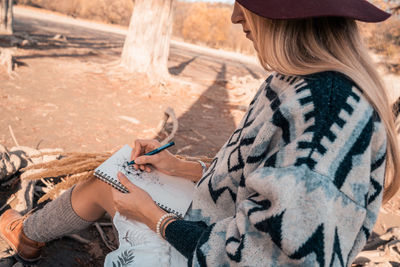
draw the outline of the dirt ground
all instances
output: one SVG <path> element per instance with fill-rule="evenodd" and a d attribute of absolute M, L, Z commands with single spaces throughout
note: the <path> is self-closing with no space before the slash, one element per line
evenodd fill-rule
<path fill-rule="evenodd" d="M 150 85 L 141 75 L 128 73 L 117 64 L 122 49 L 124 36 L 69 24 L 29 17 L 15 14 L 15 30 L 17 35 L 25 37 L 31 41 L 24 46 L 13 49 L 17 67 L 11 75 L 1 66 L 0 75 L 0 143 L 11 149 L 15 145 L 10 133 L 11 127 L 19 144 L 36 148 L 61 148 L 69 152 L 96 152 L 113 151 L 126 144 L 131 144 L 136 138 L 155 138 L 158 134 L 156 129 L 167 107 L 173 107 L 179 122 L 179 129 L 175 138 L 176 146 L 170 150 L 174 153 L 212 157 L 224 143 L 239 122 L 251 97 L 266 74 L 259 66 L 221 55 L 217 56 L 204 50 L 172 46 L 168 65 L 170 78 L 160 85 Z M 45 259 L 39 266 L 99 266 L 108 250 L 101 242 L 95 228 L 90 228 L 81 235 L 94 240 L 92 244 L 84 246 L 68 238 L 52 242 L 45 247 Z M 240 88 L 240 78 L 255 85 L 246 92 Z M 0 189 L 0 207 L 10 192 Z M 0 37 L 0 47 L 11 46 L 9 42 Z M 9 262 L 0 262 L 0 266 L 11 266 Z M 391 209 L 398 211 L 397 205 L 393 204 Z M 31 8 L 31 12 L 41 12 Z"/>
<path fill-rule="evenodd" d="M 52 22 L 54 23 L 16 16 L 16 33 L 26 33 L 38 44 L 19 48 L 15 52 L 18 67 L 11 79 L 5 71 L 1 72 L 0 111 L 4 115 L 0 120 L 0 142 L 8 147 L 14 146 L 8 130 L 10 124 L 20 144 L 35 147 L 40 143 L 40 147 L 60 147 L 69 151 L 99 151 L 112 150 L 137 138 L 151 138 L 155 136 L 154 130 L 161 119 L 165 108 L 171 105 L 179 119 L 179 129 L 176 151 L 189 145 L 194 146 L 186 152 L 212 156 L 234 128 L 242 112 L 230 112 L 239 109 L 229 104 L 229 90 L 227 82 L 234 75 L 239 76 L 252 75 L 258 78 L 263 76 L 262 70 L 258 68 L 192 51 L 172 48 L 168 67 L 173 79 L 160 86 L 149 86 L 137 75 L 126 73 L 114 63 L 118 60 L 125 37 Z M 138 120 L 136 124 L 122 120 L 119 116 L 128 116 Z M 58 34 L 65 36 L 66 40 L 53 39 Z M 202 139 L 206 133 L 210 138 Z"/>

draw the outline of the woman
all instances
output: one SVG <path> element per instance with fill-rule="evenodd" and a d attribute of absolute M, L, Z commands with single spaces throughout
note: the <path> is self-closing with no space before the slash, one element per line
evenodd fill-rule
<path fill-rule="evenodd" d="M 0 231 L 24 260 L 33 260 L 39 257 L 43 243 L 55 238 L 84 228 L 107 212 L 113 217 L 118 212 L 131 220 L 145 224 L 153 231 L 161 230 L 160 234 L 188 260 L 189 265 L 204 266 L 286 266 L 291 265 L 314 266 L 349 266 L 365 244 L 373 228 L 381 203 L 389 200 L 398 189 L 400 172 L 398 146 L 395 135 L 393 118 L 382 83 L 361 42 L 355 20 L 373 22 L 384 21 L 389 15 L 363 0 L 330 0 L 320 1 L 298 0 L 237 0 L 232 16 L 232 22 L 242 24 L 245 34 L 253 43 L 263 68 L 273 71 L 256 94 L 238 128 L 218 153 L 203 176 L 199 163 L 182 161 L 166 151 L 153 156 L 141 156 L 158 145 L 153 141 L 135 141 L 132 158 L 137 162 L 136 168 L 147 170 L 149 163 L 159 170 L 198 181 L 192 205 L 184 220 L 169 216 L 152 201 L 149 195 L 119 174 L 120 181 L 130 190 L 129 194 L 119 193 L 98 180 L 92 180 L 77 186 L 26 219 L 11 210 L 4 213 L 0 220 Z"/>

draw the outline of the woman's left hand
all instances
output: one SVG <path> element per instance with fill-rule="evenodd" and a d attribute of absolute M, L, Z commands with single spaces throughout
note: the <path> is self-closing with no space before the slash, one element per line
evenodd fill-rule
<path fill-rule="evenodd" d="M 118 178 L 121 183 L 129 190 L 129 193 L 123 193 L 115 189 L 112 190 L 112 195 L 114 203 L 115 209 L 122 215 L 129 219 L 141 222 L 147 225 L 151 229 L 155 231 L 158 220 L 167 213 L 157 206 L 149 194 L 129 181 L 124 174 L 118 171 Z"/>

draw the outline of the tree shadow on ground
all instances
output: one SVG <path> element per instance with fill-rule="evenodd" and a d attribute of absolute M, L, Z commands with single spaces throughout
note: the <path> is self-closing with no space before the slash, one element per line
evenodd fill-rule
<path fill-rule="evenodd" d="M 175 75 L 179 75 L 184 70 L 186 66 L 193 62 L 198 56 L 195 56 L 188 60 L 179 64 L 179 65 L 172 67 L 171 67 L 168 69 L 170 74 Z"/>
<path fill-rule="evenodd" d="M 95 56 L 98 54 L 91 52 L 86 52 L 88 53 L 76 54 L 78 53 L 72 54 L 62 53 L 58 54 L 52 53 L 54 54 L 32 54 L 24 56 L 16 56 L 15 59 L 18 60 L 28 59 L 37 58 L 51 58 L 70 57 L 78 57 L 76 58 L 82 57 L 80 58 L 86 57 Z"/>
<path fill-rule="evenodd" d="M 66 57 L 64 56 L 75 57 L 92 56 L 97 54 L 93 53 L 76 53 L 76 50 L 88 50 L 97 51 L 115 56 L 119 55 L 124 43 L 124 36 L 118 34 L 106 33 L 97 30 L 94 38 L 93 30 L 74 26 L 65 27 L 63 24 L 54 22 L 48 23 L 50 25 L 43 25 L 43 21 L 31 18 L 19 17 L 14 20 L 14 35 L 0 35 L 0 47 L 8 48 L 17 47 L 23 50 L 36 50 L 41 52 L 25 58 L 46 57 Z M 62 50 L 64 52 L 58 55 L 53 50 Z M 75 53 L 65 53 L 65 50 L 75 51 Z M 25 44 L 21 42 L 25 40 Z"/>
<path fill-rule="evenodd" d="M 220 68 L 213 82 L 187 111 L 178 118 L 179 124 L 179 128 L 174 139 L 178 146 L 177 154 L 188 154 L 189 151 L 191 156 L 201 156 L 214 157 L 217 152 L 227 140 L 236 127 L 234 119 L 230 112 L 229 107 L 225 102 L 228 102 L 226 68 L 226 64 L 221 64 Z M 171 124 L 167 124 L 166 128 L 172 128 Z M 158 137 L 163 136 L 159 132 Z M 190 60 L 183 63 L 187 64 Z"/>

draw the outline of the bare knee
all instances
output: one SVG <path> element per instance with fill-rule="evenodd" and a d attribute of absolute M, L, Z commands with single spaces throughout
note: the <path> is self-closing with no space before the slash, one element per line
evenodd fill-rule
<path fill-rule="evenodd" d="M 96 178 L 93 178 L 84 182 L 79 186 L 83 188 L 81 195 L 82 197 L 91 199 L 94 203 L 103 209 L 113 217 L 115 213 L 115 209 L 113 204 L 112 191 L 112 187 L 108 184 Z M 79 187 L 78 190 L 82 190 Z"/>
<path fill-rule="evenodd" d="M 85 191 L 86 193 L 93 192 L 105 192 L 110 191 L 108 185 L 100 180 L 93 177 L 89 179 L 78 183 L 75 188 L 74 191 L 77 192 Z M 87 197 L 89 196 L 93 196 L 93 194 L 89 194 L 91 195 L 87 195 Z"/>
<path fill-rule="evenodd" d="M 77 214 L 89 221 L 94 221 L 103 216 L 104 212 L 108 212 L 112 216 L 114 216 L 115 212 L 113 205 L 111 187 L 107 184 L 97 179 L 94 178 L 78 183 L 73 190 L 71 199 L 72 205 Z"/>

